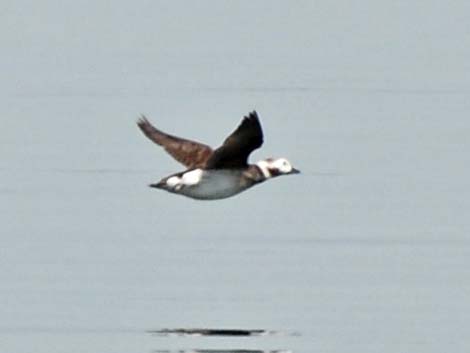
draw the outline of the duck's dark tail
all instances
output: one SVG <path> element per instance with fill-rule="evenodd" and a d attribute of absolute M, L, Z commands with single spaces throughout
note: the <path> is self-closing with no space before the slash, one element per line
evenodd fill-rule
<path fill-rule="evenodd" d="M 163 180 L 162 180 L 157 183 L 149 184 L 149 187 L 163 189 L 166 187 L 166 182 Z"/>

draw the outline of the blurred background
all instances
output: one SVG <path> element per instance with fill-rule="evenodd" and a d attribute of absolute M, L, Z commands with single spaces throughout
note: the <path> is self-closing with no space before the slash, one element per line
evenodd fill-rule
<path fill-rule="evenodd" d="M 0 85 L 0 211 L 1 219 L 0 278 L 1 350 L 5 352 L 116 352 L 189 351 L 193 349 L 313 352 L 467 351 L 469 345 L 470 285 L 469 185 L 470 35 L 468 2 L 342 1 L 210 1 L 62 2 L 2 1 L 0 5 L 1 74 Z M 184 169 L 142 135 L 134 123 L 142 113 L 160 129 L 217 147 L 247 112 L 257 109 L 265 132 L 265 144 L 250 157 L 253 161 L 271 156 L 288 158 L 304 174 L 273 180 L 230 199 L 214 202 L 199 202 L 146 187 L 149 183 Z M 146 331 L 181 327 L 237 328 L 274 330 L 278 334 L 251 338 L 156 337 Z"/>

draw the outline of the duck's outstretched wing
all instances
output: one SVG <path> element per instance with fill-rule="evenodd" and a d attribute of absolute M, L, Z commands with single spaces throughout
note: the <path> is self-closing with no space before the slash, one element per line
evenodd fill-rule
<path fill-rule="evenodd" d="M 189 169 L 192 168 L 200 168 L 205 166 L 207 161 L 213 153 L 212 148 L 204 144 L 174 136 L 157 129 L 147 120 L 145 116 L 142 116 L 137 122 L 137 124 L 143 133 L 151 140 L 162 147 L 176 160 L 181 163 Z"/>
<path fill-rule="evenodd" d="M 215 150 L 207 161 L 206 168 L 209 169 L 234 168 L 242 168 L 248 166 L 248 158 L 252 151 L 260 147 L 263 142 L 263 133 L 256 110 L 244 117 L 242 121 L 235 131 L 225 140 L 222 146 Z"/>

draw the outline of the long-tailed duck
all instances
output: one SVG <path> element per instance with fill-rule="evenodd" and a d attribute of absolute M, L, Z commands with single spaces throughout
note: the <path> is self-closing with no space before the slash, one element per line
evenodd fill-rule
<path fill-rule="evenodd" d="M 261 146 L 263 142 L 263 134 L 256 110 L 244 117 L 237 129 L 225 140 L 221 147 L 214 150 L 210 147 L 204 144 L 170 135 L 157 129 L 143 116 L 137 122 L 138 126 L 149 139 L 161 146 L 175 159 L 189 169 L 182 172 L 171 175 L 150 186 L 199 200 L 213 200 L 226 198 L 237 194 L 257 184 L 278 176 L 299 173 L 286 158 L 273 159 L 269 158 L 253 164 L 248 164 L 248 158 L 251 152 Z"/>

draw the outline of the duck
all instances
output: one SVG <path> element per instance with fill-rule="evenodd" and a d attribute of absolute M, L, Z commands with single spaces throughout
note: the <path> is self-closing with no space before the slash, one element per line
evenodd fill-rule
<path fill-rule="evenodd" d="M 218 200 L 234 196 L 254 186 L 276 177 L 301 173 L 285 158 L 267 158 L 252 164 L 248 162 L 249 157 L 252 152 L 263 145 L 263 133 L 259 117 L 256 111 L 252 111 L 244 117 L 235 130 L 226 138 L 221 146 L 215 149 L 206 144 L 172 135 L 157 129 L 143 114 L 136 123 L 144 135 L 156 144 L 163 147 L 167 153 L 184 166 L 185 170 L 165 177 L 158 182 L 150 184 L 150 187 L 164 190 L 168 192 L 199 200 Z"/>

